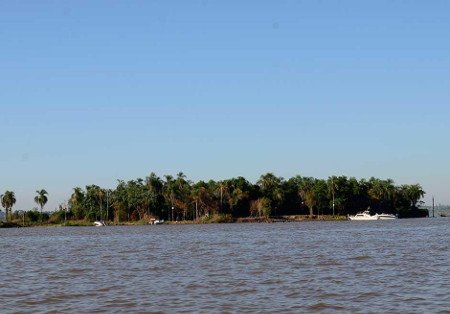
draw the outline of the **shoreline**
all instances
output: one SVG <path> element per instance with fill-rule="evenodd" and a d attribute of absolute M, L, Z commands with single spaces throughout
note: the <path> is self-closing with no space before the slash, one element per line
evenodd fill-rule
<path fill-rule="evenodd" d="M 214 224 L 230 223 L 234 224 L 249 223 L 288 223 L 292 222 L 335 221 L 349 221 L 347 216 L 342 216 L 322 215 L 318 216 L 300 215 L 291 215 L 287 216 L 261 217 L 243 217 L 235 218 L 227 216 L 212 216 L 208 218 L 204 217 L 203 219 L 193 220 L 166 221 L 157 225 L 191 225 Z M 94 222 L 79 220 L 67 220 L 66 222 L 59 223 L 27 224 L 23 225 L 22 222 L 15 221 L 7 223 L 3 221 L 0 221 L 0 228 L 30 228 L 53 227 L 94 227 Z M 139 221 L 120 222 L 108 221 L 106 222 L 106 226 L 110 227 L 119 226 L 152 226 L 152 224 L 144 219 Z M 406 217 L 402 219 L 423 218 L 429 218 L 427 217 Z"/>
<path fill-rule="evenodd" d="M 166 221 L 160 225 L 192 225 L 209 224 L 232 223 L 280 223 L 293 222 L 316 221 L 347 221 L 347 217 L 345 216 L 319 215 L 321 216 L 298 215 L 292 215 L 288 216 L 260 217 L 242 217 L 236 218 L 225 216 L 212 216 L 208 218 L 193 220 Z M 15 221 L 13 222 L 0 222 L 0 228 L 22 228 L 45 227 L 89 227 L 94 226 L 92 221 L 69 220 L 61 223 L 26 224 L 24 225 L 20 222 Z M 141 220 L 142 221 L 122 222 L 117 223 L 112 221 L 106 222 L 106 226 L 138 226 L 153 225 L 148 222 Z"/>

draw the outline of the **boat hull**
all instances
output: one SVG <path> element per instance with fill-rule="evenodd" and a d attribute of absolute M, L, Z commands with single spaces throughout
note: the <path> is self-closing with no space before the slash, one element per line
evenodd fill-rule
<path fill-rule="evenodd" d="M 379 215 L 379 220 L 393 220 L 397 219 L 397 217 L 393 215 Z"/>
<path fill-rule="evenodd" d="M 368 221 L 379 220 L 379 218 L 375 216 L 365 217 L 350 216 L 349 219 L 349 220 L 356 221 Z"/>

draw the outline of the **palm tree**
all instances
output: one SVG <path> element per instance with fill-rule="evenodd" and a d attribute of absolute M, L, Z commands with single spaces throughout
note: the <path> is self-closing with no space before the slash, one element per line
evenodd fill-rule
<path fill-rule="evenodd" d="M 162 196 L 163 188 L 163 181 L 156 174 L 152 172 L 148 177 L 147 175 L 145 182 L 147 193 L 148 199 L 149 197 L 148 215 L 154 214 L 158 216 L 162 216 L 161 200 Z"/>
<path fill-rule="evenodd" d="M 314 207 L 316 204 L 316 200 L 314 196 L 315 196 L 313 190 L 315 182 L 315 179 L 310 177 L 305 177 L 300 179 L 298 183 L 298 192 L 303 204 L 303 203 L 308 207 L 310 216 L 312 217 L 314 213 Z"/>
<path fill-rule="evenodd" d="M 338 191 L 337 178 L 336 176 L 332 176 L 331 178 L 330 176 L 327 182 L 328 188 L 329 193 L 331 193 L 332 199 L 332 211 L 333 217 L 335 214 L 335 193 L 337 189 Z"/>
<path fill-rule="evenodd" d="M 126 185 L 127 193 L 128 204 L 131 210 L 132 214 L 132 218 L 134 221 L 137 217 L 136 216 L 137 213 L 139 220 L 143 219 L 146 211 L 147 211 L 150 204 L 150 200 L 148 191 L 146 187 L 143 183 L 143 179 L 139 178 L 137 179 L 128 181 Z"/>
<path fill-rule="evenodd" d="M 212 208 L 216 207 L 217 203 L 207 189 L 207 183 L 201 181 L 196 184 L 192 186 L 191 193 L 191 203 L 195 203 L 195 212 L 193 216 L 197 220 L 199 217 L 209 213 Z"/>
<path fill-rule="evenodd" d="M 410 203 L 410 207 L 414 208 L 416 207 L 418 202 L 425 194 L 425 193 L 422 188 L 419 184 L 415 184 L 411 185 L 405 185 L 401 186 L 401 189 L 404 194 Z"/>
<path fill-rule="evenodd" d="M 264 196 L 270 199 L 272 207 L 275 209 L 275 216 L 276 214 L 276 210 L 281 204 L 284 198 L 283 190 L 281 186 L 284 180 L 282 177 L 278 177 L 271 173 L 267 173 L 263 175 L 262 174 L 257 183 L 258 186 L 260 186 Z"/>
<path fill-rule="evenodd" d="M 222 213 L 223 209 L 223 203 L 224 191 L 227 192 L 227 187 L 224 181 L 219 181 L 218 184 L 217 191 L 220 192 L 220 205 L 219 212 Z"/>
<path fill-rule="evenodd" d="M 225 181 L 226 183 L 225 195 L 227 202 L 229 206 L 228 213 L 238 216 L 245 216 L 250 214 L 250 206 L 251 200 L 256 200 L 259 196 L 257 192 L 257 187 L 249 182 L 243 177 L 237 177 Z"/>
<path fill-rule="evenodd" d="M 78 219 L 82 218 L 86 218 L 84 217 L 85 215 L 83 205 L 85 199 L 85 195 L 83 190 L 79 187 L 77 187 L 73 189 L 74 191 L 71 196 L 69 200 L 69 204 L 70 208 Z"/>
<path fill-rule="evenodd" d="M 127 192 L 127 187 L 126 183 L 122 180 L 118 180 L 118 184 L 116 188 L 112 193 L 112 206 L 114 210 L 114 220 L 117 224 L 118 223 L 120 222 L 121 214 L 125 215 L 126 213 L 128 219 L 129 215 L 128 214 L 128 210 L 129 206 Z"/>
<path fill-rule="evenodd" d="M 97 219 L 103 220 L 103 204 L 106 194 L 105 190 L 95 184 L 91 184 L 86 186 L 86 192 L 84 200 L 84 204 L 89 211 L 85 216 L 85 218 L 98 220 Z"/>
<path fill-rule="evenodd" d="M 99 187 L 96 191 L 96 196 L 97 196 L 100 208 L 100 219 L 102 220 L 104 219 L 103 214 L 103 200 L 106 195 L 106 191 L 103 189 Z"/>
<path fill-rule="evenodd" d="M 8 222 L 9 215 L 11 210 L 13 206 L 16 202 L 16 200 L 14 192 L 10 191 L 6 191 L 5 193 L 0 196 L 2 206 L 5 208 L 6 216 L 6 221 Z"/>
<path fill-rule="evenodd" d="M 370 187 L 368 191 L 368 194 L 372 202 L 372 205 L 374 205 L 378 208 L 383 201 L 386 197 L 386 193 L 382 180 L 375 178 L 371 177 L 368 182 Z"/>
<path fill-rule="evenodd" d="M 170 207 L 171 211 L 170 220 L 174 220 L 174 215 L 175 187 L 175 182 L 174 178 L 170 175 L 166 175 L 164 176 L 165 178 L 164 187 L 163 187 L 165 199 L 169 201 L 170 203 Z"/>
<path fill-rule="evenodd" d="M 281 178 L 276 177 L 273 173 L 267 173 L 265 174 L 260 176 L 260 178 L 257 182 L 257 183 L 261 188 L 262 190 L 268 194 L 270 194 L 274 188 L 275 189 L 281 182 Z"/>
<path fill-rule="evenodd" d="M 386 206 L 391 203 L 395 196 L 395 192 L 394 181 L 391 179 L 383 180 L 374 178 L 370 178 L 369 182 L 368 182 L 371 186 L 368 191 L 369 196 L 375 204 L 378 209 L 385 210 L 384 206 Z"/>
<path fill-rule="evenodd" d="M 271 210 L 271 201 L 270 199 L 266 197 L 261 197 L 263 198 L 259 198 L 256 200 L 251 202 L 251 209 L 250 207 L 251 215 L 253 216 L 266 217 L 266 218 L 270 216 Z"/>
<path fill-rule="evenodd" d="M 43 208 L 47 202 L 48 200 L 47 194 L 48 196 L 48 194 L 46 190 L 42 189 L 37 191 L 36 190 L 37 195 L 34 199 L 34 200 L 40 207 L 41 218 L 40 216 L 41 221 L 42 223 L 42 216 Z"/>
<path fill-rule="evenodd" d="M 186 176 L 183 172 L 179 172 L 175 181 L 176 189 L 175 197 L 176 203 L 177 208 L 180 210 L 177 214 L 177 216 L 181 213 L 185 221 L 186 217 L 188 210 L 190 192 L 191 186 L 191 182 L 188 180 L 186 180 Z"/>

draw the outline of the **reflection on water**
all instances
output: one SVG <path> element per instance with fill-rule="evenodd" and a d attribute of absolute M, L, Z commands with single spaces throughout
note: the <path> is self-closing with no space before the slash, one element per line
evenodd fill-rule
<path fill-rule="evenodd" d="M 231 312 L 401 312 L 435 313 L 450 311 L 450 218 L 363 222 L 320 222 L 257 224 L 236 224 L 123 227 L 33 228 L 0 230 L 1 244 L 1 256 L 0 305 L 3 312 L 138 312 L 208 312 L 212 311 Z"/>

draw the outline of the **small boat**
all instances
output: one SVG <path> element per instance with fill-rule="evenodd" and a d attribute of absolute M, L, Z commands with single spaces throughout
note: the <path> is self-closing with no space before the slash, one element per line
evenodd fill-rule
<path fill-rule="evenodd" d="M 348 216 L 349 220 L 379 220 L 379 218 L 378 214 L 372 215 L 370 215 L 370 213 L 367 209 L 366 211 L 355 214 L 357 215 L 352 216 Z"/>
<path fill-rule="evenodd" d="M 105 222 L 103 220 L 101 221 L 94 221 L 93 225 L 94 223 L 94 226 L 98 227 L 105 226 L 106 226 Z"/>
<path fill-rule="evenodd" d="M 156 218 L 151 218 L 149 224 L 153 225 L 162 224 L 164 223 L 164 220 L 154 219 Z"/>
<path fill-rule="evenodd" d="M 378 214 L 379 220 L 390 220 L 399 218 L 397 216 L 392 214 L 388 214 L 382 213 L 383 214 Z"/>

